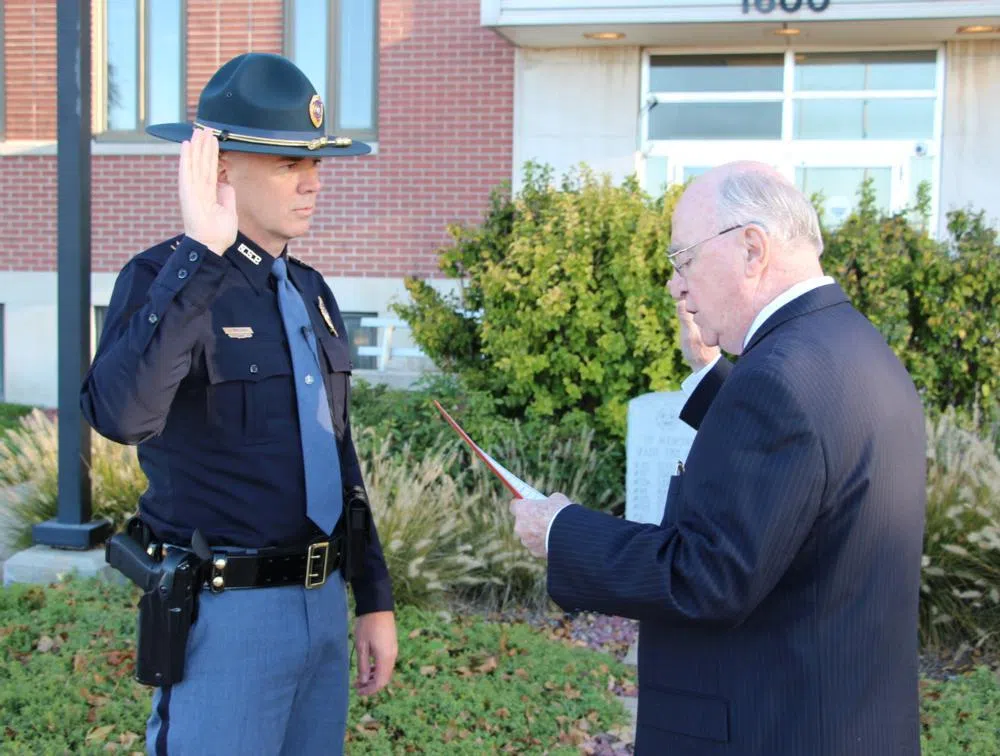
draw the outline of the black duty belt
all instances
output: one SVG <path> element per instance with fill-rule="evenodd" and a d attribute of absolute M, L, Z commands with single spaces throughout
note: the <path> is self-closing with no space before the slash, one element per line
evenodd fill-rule
<path fill-rule="evenodd" d="M 308 589 L 318 588 L 324 584 L 329 576 L 338 570 L 342 561 L 342 538 L 338 537 L 331 540 L 315 542 L 306 547 L 292 548 L 273 548 L 259 549 L 252 553 L 244 553 L 213 550 L 212 561 L 206 567 L 206 587 L 214 593 L 227 590 L 301 585 Z"/>

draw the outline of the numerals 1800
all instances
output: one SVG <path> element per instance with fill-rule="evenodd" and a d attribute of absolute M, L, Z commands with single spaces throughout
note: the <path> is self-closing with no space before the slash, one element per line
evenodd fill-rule
<path fill-rule="evenodd" d="M 784 12 L 793 13 L 806 7 L 815 12 L 823 12 L 829 7 L 831 0 L 742 0 L 742 9 L 744 14 L 750 13 L 752 9 L 764 14 L 770 13 L 780 7 Z"/>

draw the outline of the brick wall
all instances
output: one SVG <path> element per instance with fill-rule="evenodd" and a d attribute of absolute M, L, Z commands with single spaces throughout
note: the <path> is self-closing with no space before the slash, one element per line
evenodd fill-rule
<path fill-rule="evenodd" d="M 513 49 L 495 34 L 479 27 L 479 0 L 382 0 L 380 11 L 379 154 L 362 158 L 326 160 L 323 169 L 324 189 L 310 236 L 294 243 L 294 253 L 329 274 L 355 276 L 436 275 L 436 249 L 447 242 L 446 225 L 455 222 L 476 222 L 485 210 L 490 189 L 510 177 L 513 121 Z M 93 156 L 93 270 L 116 272 L 131 254 L 181 229 L 176 203 L 176 159 L 171 156 Z M 55 1 L 4 0 L 8 139 L 55 139 Z M 55 270 L 56 220 L 55 158 L 51 156 L 0 156 L 0 270 Z M 220 63 L 245 50 L 280 51 L 282 0 L 188 0 L 188 101 L 193 113 L 200 88 Z"/>
<path fill-rule="evenodd" d="M 6 139 L 37 139 L 54 138 L 56 127 L 56 0 L 4 0 L 4 55 L 5 73 L 4 78 Z"/>

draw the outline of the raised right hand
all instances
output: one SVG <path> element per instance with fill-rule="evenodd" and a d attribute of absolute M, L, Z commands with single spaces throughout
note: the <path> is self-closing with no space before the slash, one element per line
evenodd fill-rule
<path fill-rule="evenodd" d="M 676 306 L 679 323 L 679 338 L 683 357 L 694 373 L 710 363 L 722 353 L 718 346 L 709 346 L 705 344 L 699 327 L 694 321 L 693 316 L 687 309 L 685 299 L 679 299 Z"/>
<path fill-rule="evenodd" d="M 234 187 L 218 183 L 218 139 L 207 130 L 195 128 L 191 140 L 182 142 L 179 172 L 179 194 L 185 234 L 221 256 L 236 239 L 238 225 Z"/>

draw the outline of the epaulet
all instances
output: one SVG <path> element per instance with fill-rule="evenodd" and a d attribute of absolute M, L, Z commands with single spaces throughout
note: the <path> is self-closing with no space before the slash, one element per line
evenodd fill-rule
<path fill-rule="evenodd" d="M 178 247 L 180 243 L 183 238 L 183 233 L 167 241 L 169 242 L 171 252 L 175 251 Z"/>
<path fill-rule="evenodd" d="M 307 270 L 316 270 L 310 266 L 299 259 L 291 255 L 288 255 L 289 262 L 293 263 Z"/>

